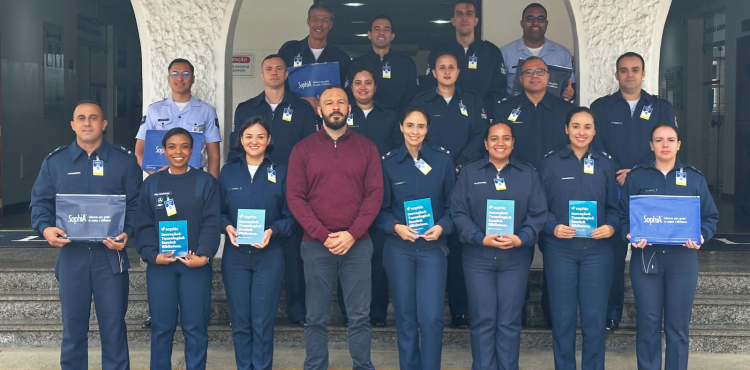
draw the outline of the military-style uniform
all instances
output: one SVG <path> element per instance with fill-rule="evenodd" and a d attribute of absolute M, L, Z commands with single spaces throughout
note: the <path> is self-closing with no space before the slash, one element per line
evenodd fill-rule
<path fill-rule="evenodd" d="M 294 40 L 288 41 L 281 46 L 278 53 L 284 61 L 287 67 L 294 67 L 316 63 L 326 63 L 339 62 L 340 85 L 342 88 L 348 86 L 347 76 L 350 70 L 351 59 L 347 53 L 332 45 L 326 44 L 320 56 L 316 59 L 309 46 L 309 35 L 301 40 Z"/>
<path fill-rule="evenodd" d="M 356 58 L 351 61 L 349 76 L 349 81 L 353 81 L 353 71 L 358 67 L 363 66 L 367 67 L 373 71 L 377 89 L 374 97 L 375 101 L 386 107 L 398 112 L 402 112 L 406 109 L 417 93 L 417 75 L 416 66 L 412 58 L 398 52 L 392 50 L 381 59 L 380 55 L 376 53 L 371 49 L 369 52 Z"/>

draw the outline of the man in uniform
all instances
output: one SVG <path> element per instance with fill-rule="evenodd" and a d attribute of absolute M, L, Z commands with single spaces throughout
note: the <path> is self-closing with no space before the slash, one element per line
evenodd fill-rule
<path fill-rule="evenodd" d="M 612 156 L 616 165 L 616 181 L 621 188 L 631 168 L 649 159 L 653 160 L 653 153 L 650 148 L 651 130 L 656 124 L 663 122 L 676 122 L 674 109 L 670 102 L 650 94 L 642 89 L 642 81 L 645 77 L 645 63 L 642 56 L 632 51 L 622 55 L 617 59 L 615 76 L 619 85 L 619 90 L 613 94 L 599 98 L 591 104 L 591 108 L 596 114 L 597 132 L 592 145 Z M 622 313 L 624 294 L 624 277 L 625 261 L 628 246 L 613 236 L 614 259 L 613 276 L 607 315 L 607 330 L 612 331 L 617 330 Z"/>
<path fill-rule="evenodd" d="M 128 270 L 130 266 L 125 245 L 133 235 L 137 204 L 142 178 L 142 173 L 132 152 L 120 146 L 114 146 L 103 140 L 102 134 L 107 125 L 100 107 L 93 101 L 81 101 L 74 110 L 71 126 L 77 137 L 69 146 L 61 146 L 46 157 L 32 189 L 30 206 L 32 226 L 51 246 L 60 248 L 55 273 L 59 286 L 63 331 L 60 361 L 62 370 L 88 368 L 88 335 L 92 296 L 94 301 L 101 339 L 103 369 L 130 369 L 125 318 L 128 304 L 129 281 Z M 56 194 L 78 194 L 126 195 L 126 205 L 124 227 L 121 234 L 113 238 L 108 238 L 101 243 L 72 241 L 67 238 L 66 231 L 56 227 Z"/>
<path fill-rule="evenodd" d="M 142 165 L 145 147 L 146 130 L 168 130 L 175 127 L 181 127 L 191 132 L 202 133 L 207 157 L 201 159 L 201 167 L 206 168 L 207 172 L 218 179 L 220 160 L 220 145 L 221 137 L 218 119 L 214 107 L 194 97 L 191 91 L 192 86 L 195 81 L 194 68 L 190 62 L 184 59 L 179 58 L 172 61 L 168 67 L 168 81 L 172 93 L 170 97 L 154 103 L 149 106 L 136 136 L 135 154 L 138 159 L 138 164 Z"/>
<path fill-rule="evenodd" d="M 367 34 L 372 44 L 372 50 L 352 60 L 351 65 L 352 70 L 364 65 L 373 71 L 377 88 L 374 99 L 381 105 L 399 112 L 405 110 L 416 94 L 417 86 L 416 66 L 412 58 L 391 49 L 391 44 L 395 36 L 392 22 L 387 15 L 382 14 L 376 16 L 370 23 L 370 29 Z M 349 76 L 351 82 L 354 73 L 350 71 Z"/>

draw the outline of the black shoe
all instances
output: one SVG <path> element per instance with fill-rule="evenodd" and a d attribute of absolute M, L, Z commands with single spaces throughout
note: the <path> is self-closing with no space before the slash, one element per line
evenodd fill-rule
<path fill-rule="evenodd" d="M 375 320 L 371 320 L 371 326 L 381 328 L 386 326 L 386 320 L 376 319 Z"/>
<path fill-rule="evenodd" d="M 304 328 L 306 324 L 306 322 L 303 318 L 303 320 L 296 321 L 292 321 L 294 322 L 292 323 L 300 326 Z"/>
<path fill-rule="evenodd" d="M 606 325 L 606 330 L 610 332 L 615 332 L 619 327 L 619 320 L 607 320 Z"/>
<path fill-rule="evenodd" d="M 145 320 L 144 320 L 142 324 L 142 328 L 150 329 L 151 327 L 151 318 L 150 316 Z"/>
<path fill-rule="evenodd" d="M 468 319 L 466 315 L 464 314 L 457 314 L 452 316 L 451 326 L 455 328 L 461 329 L 465 329 L 469 327 Z"/>

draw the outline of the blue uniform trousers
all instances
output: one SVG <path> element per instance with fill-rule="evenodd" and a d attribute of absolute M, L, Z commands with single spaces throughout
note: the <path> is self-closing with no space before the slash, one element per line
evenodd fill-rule
<path fill-rule="evenodd" d="M 197 268 L 189 268 L 181 262 L 177 261 L 167 265 L 161 265 L 149 264 L 147 268 L 147 285 L 149 308 L 151 319 L 151 355 L 150 368 L 159 370 L 166 369 L 172 369 L 171 362 L 173 339 L 178 320 L 178 314 L 185 341 L 185 363 L 188 370 L 206 369 L 206 364 L 208 341 L 208 325 L 210 314 L 210 309 L 212 270 L 210 264 Z"/>
<path fill-rule="evenodd" d="M 688 366 L 689 342 L 689 327 L 698 276 L 697 250 L 682 248 L 670 253 L 654 250 L 643 251 L 634 248 L 631 255 L 630 272 L 635 300 L 637 318 L 636 350 L 639 370 L 660 370 L 662 358 L 661 336 L 663 320 L 666 343 L 665 370 L 686 370 Z M 659 271 L 655 274 L 644 274 L 643 265 L 654 264 Z"/>
<path fill-rule="evenodd" d="M 222 260 L 222 274 L 230 312 L 237 368 L 241 370 L 270 370 L 272 366 L 274 344 L 273 340 L 274 326 L 278 310 L 284 269 L 284 251 L 282 247 L 266 251 L 255 250 L 251 253 L 243 252 L 239 248 L 226 244 Z"/>
<path fill-rule="evenodd" d="M 517 253 L 511 258 L 484 258 L 465 252 L 463 256 L 463 265 L 466 282 L 471 320 L 470 332 L 472 357 L 472 370 L 518 370 L 519 364 L 521 317 L 531 260 L 530 253 Z"/>
<path fill-rule="evenodd" d="M 386 241 L 383 254 L 383 263 L 390 280 L 394 282 L 392 286 L 393 302 L 396 320 L 400 370 L 440 369 L 444 319 L 445 286 L 447 273 L 447 247 L 440 247 L 422 251 L 408 250 L 392 244 Z"/>
<path fill-rule="evenodd" d="M 613 253 L 613 257 L 612 282 L 608 302 L 607 316 L 605 320 L 615 320 L 620 321 L 622 317 L 623 306 L 624 302 L 625 283 L 624 279 L 625 263 L 629 243 L 623 241 L 619 235 L 615 235 L 607 241 L 612 245 Z"/>
<path fill-rule="evenodd" d="M 111 369 L 130 369 L 125 318 L 128 304 L 129 278 L 127 270 L 114 274 L 107 254 L 108 248 L 101 243 L 77 243 L 73 242 L 60 249 L 56 270 L 56 276 L 59 282 L 59 293 L 62 313 L 63 333 L 60 361 L 61 369 L 88 369 L 88 336 L 92 297 L 94 302 L 100 332 L 102 348 L 102 368 L 106 370 Z"/>
<path fill-rule="evenodd" d="M 370 308 L 370 318 L 374 321 L 386 321 L 389 300 L 388 281 L 387 275 L 383 263 L 383 254 L 385 239 L 382 232 L 373 226 L 368 231 L 373 244 L 373 251 L 371 263 L 372 294 Z M 346 309 L 342 286 L 339 280 L 337 290 L 338 304 L 343 318 L 347 321 Z"/>
<path fill-rule="evenodd" d="M 604 240 L 594 248 L 576 249 L 562 247 L 546 242 L 543 257 L 547 279 L 553 331 L 553 345 L 555 366 L 556 370 L 576 370 L 575 350 L 576 340 L 576 330 L 579 305 L 583 342 L 581 370 L 603 370 L 605 357 L 606 317 L 608 294 L 611 284 L 612 250 L 608 241 Z"/>
<path fill-rule="evenodd" d="M 467 287 L 464 275 L 462 255 L 463 253 L 463 245 L 460 241 L 458 232 L 447 235 L 449 250 L 448 261 L 447 288 L 449 304 L 451 315 L 467 314 L 468 309 Z"/>
<path fill-rule="evenodd" d="M 284 260 L 285 268 L 284 272 L 285 292 L 285 302 L 290 321 L 297 322 L 304 320 L 306 315 L 305 300 L 305 284 L 303 264 L 300 253 L 300 248 L 303 233 L 301 229 L 296 231 L 284 241 L 283 247 L 284 251 Z"/>

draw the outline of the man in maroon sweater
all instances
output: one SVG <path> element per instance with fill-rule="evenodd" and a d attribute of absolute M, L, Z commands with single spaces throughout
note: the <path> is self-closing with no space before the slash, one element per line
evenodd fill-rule
<path fill-rule="evenodd" d="M 329 87 L 321 93 L 318 111 L 324 122 L 324 129 L 303 139 L 293 148 L 289 161 L 287 185 L 287 199 L 290 210 L 304 230 L 301 252 L 305 272 L 307 313 L 305 331 L 306 355 L 304 370 L 328 369 L 328 334 L 327 323 L 331 307 L 331 298 L 334 281 L 337 275 L 342 285 L 349 323 L 348 330 L 348 343 L 354 369 L 375 369 L 370 359 L 371 331 L 369 315 L 371 295 L 371 259 L 373 248 L 368 229 L 378 214 L 383 201 L 383 181 L 381 163 L 377 148 L 370 140 L 348 128 L 346 122 L 351 108 L 344 90 L 338 87 Z"/>

